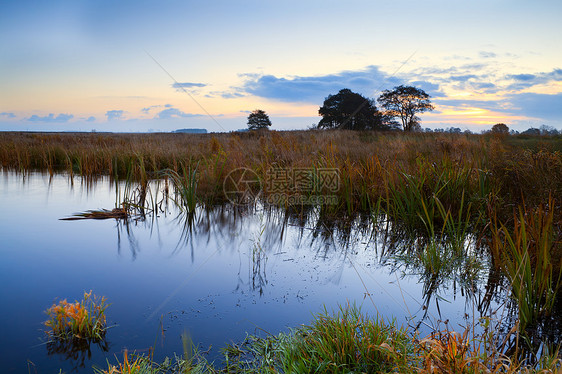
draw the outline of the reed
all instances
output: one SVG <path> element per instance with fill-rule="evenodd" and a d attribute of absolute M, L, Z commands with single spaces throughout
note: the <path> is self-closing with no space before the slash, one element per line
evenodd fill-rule
<path fill-rule="evenodd" d="M 485 202 L 489 194 L 501 196 L 504 206 L 520 205 L 522 196 L 528 204 L 537 205 L 546 200 L 549 194 L 556 196 L 562 195 L 562 155 L 556 145 L 557 139 L 545 139 L 537 150 L 537 143 L 521 139 L 514 143 L 510 137 L 496 138 L 480 135 L 382 133 L 343 131 L 297 131 L 285 132 L 268 131 L 250 134 L 76 134 L 0 133 L 0 163 L 3 169 L 25 172 L 38 170 L 50 173 L 64 172 L 86 178 L 108 175 L 115 179 L 128 179 L 145 186 L 148 179 L 158 178 L 163 170 L 170 170 L 181 176 L 191 178 L 195 164 L 197 171 L 197 200 L 209 204 L 226 202 L 222 187 L 226 175 L 233 170 L 243 167 L 251 169 L 265 182 L 271 168 L 307 168 L 311 170 L 322 168 L 334 168 L 340 171 L 341 186 L 337 193 L 339 205 L 332 208 L 334 215 L 343 214 L 348 215 L 370 210 L 380 198 L 386 199 L 387 213 L 396 219 L 423 229 L 423 224 L 418 218 L 422 199 L 430 212 L 436 209 L 433 199 L 434 194 L 447 209 L 456 214 L 463 191 L 466 205 L 470 203 L 475 216 L 485 212 Z M 510 211 L 499 212 L 503 219 L 509 219 Z M 559 222 L 562 213 L 555 213 L 555 221 Z"/>
<path fill-rule="evenodd" d="M 518 306 L 520 325 L 523 332 L 527 327 L 538 322 L 541 317 L 547 316 L 551 313 L 560 284 L 562 273 L 562 262 L 553 263 L 553 256 L 561 254 L 560 242 L 556 240 L 554 229 L 554 209 L 557 205 L 551 196 L 545 205 L 540 205 L 534 209 L 530 209 L 523 206 L 519 208 L 519 213 L 514 216 L 513 224 L 511 229 L 503 224 L 498 224 L 496 217 L 492 213 L 491 229 L 492 253 L 496 258 L 495 263 L 503 270 L 510 280 L 512 292 L 512 296 L 516 301 Z"/>
<path fill-rule="evenodd" d="M 164 170 L 161 174 L 163 177 L 169 179 L 172 183 L 174 194 L 174 201 L 179 208 L 189 213 L 194 213 L 197 207 L 198 200 L 197 193 L 197 180 L 198 182 L 197 170 L 198 164 L 192 169 L 190 165 L 186 166 L 184 163 L 180 163 L 181 174 L 171 169 Z"/>
<path fill-rule="evenodd" d="M 440 164 L 432 163 L 419 157 L 416 161 L 416 167 L 411 174 L 402 171 L 397 176 L 394 170 L 388 171 L 386 187 L 386 213 L 395 220 L 401 223 L 407 228 L 415 231 L 424 230 L 431 234 L 429 225 L 441 225 L 453 234 L 460 228 L 463 222 L 471 222 L 474 218 L 470 208 L 473 203 L 467 202 L 468 198 L 477 195 L 479 186 L 473 177 L 475 169 L 469 164 L 455 164 L 445 157 Z M 456 222 L 451 221 L 452 216 L 459 217 Z"/>

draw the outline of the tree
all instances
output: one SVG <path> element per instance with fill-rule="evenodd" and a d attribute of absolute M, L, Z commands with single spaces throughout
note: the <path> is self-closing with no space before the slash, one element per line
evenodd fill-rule
<path fill-rule="evenodd" d="M 553 136 L 560 135 L 560 131 L 555 128 L 551 126 L 545 125 L 541 125 L 540 129 L 541 135 Z"/>
<path fill-rule="evenodd" d="M 540 129 L 534 128 L 530 128 L 526 130 L 522 132 L 521 131 L 521 135 L 539 136 L 541 135 L 541 133 Z"/>
<path fill-rule="evenodd" d="M 392 91 L 386 90 L 379 96 L 378 100 L 381 105 L 387 112 L 384 114 L 394 118 L 399 117 L 402 123 L 402 127 L 404 131 L 416 131 L 421 129 L 420 123 L 421 119 L 415 115 L 421 113 L 435 109 L 430 100 L 430 96 L 422 90 L 411 86 L 405 86 L 401 85 L 394 88 Z"/>
<path fill-rule="evenodd" d="M 271 121 L 265 111 L 256 109 L 248 115 L 248 128 L 251 130 L 266 129 L 272 125 Z"/>
<path fill-rule="evenodd" d="M 501 135 L 508 135 L 509 133 L 509 127 L 503 123 L 497 123 L 499 124 L 495 124 L 491 129 L 491 133 Z"/>
<path fill-rule="evenodd" d="M 317 128 L 334 129 L 369 130 L 381 130 L 386 129 L 383 123 L 383 119 L 382 115 L 377 109 L 373 100 L 365 97 L 348 89 L 342 89 L 337 94 L 328 96 L 325 100 L 322 107 L 319 108 L 319 115 L 323 117 L 318 124 Z"/>

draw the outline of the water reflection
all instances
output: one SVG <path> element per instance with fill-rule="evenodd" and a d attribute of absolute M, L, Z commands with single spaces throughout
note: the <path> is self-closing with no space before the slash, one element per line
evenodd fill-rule
<path fill-rule="evenodd" d="M 375 256 L 372 266 L 383 266 L 402 280 L 415 277 L 423 284 L 421 302 L 418 306 L 422 314 L 417 316 L 416 329 L 429 318 L 442 319 L 441 305 L 459 297 L 464 299 L 468 308 L 475 305 L 481 317 L 491 312 L 493 296 L 498 294 L 497 274 L 493 272 L 484 250 L 477 247 L 475 237 L 468 233 L 456 243 L 445 237 L 429 238 L 421 236 L 413 238 L 400 226 L 392 223 L 383 215 L 356 214 L 351 216 L 335 217 L 330 214 L 331 210 L 323 206 L 317 207 L 308 205 L 280 207 L 264 205 L 245 206 L 241 205 L 200 206 L 193 210 L 183 210 L 180 204 L 170 204 L 173 188 L 166 183 L 162 189 L 159 181 L 135 186 L 116 187 L 117 205 L 126 202 L 135 208 L 134 219 L 116 220 L 118 254 L 122 252 L 123 238 L 127 238 L 132 260 L 136 259 L 141 250 L 141 245 L 135 234 L 137 228 L 161 238 L 159 220 L 160 216 L 171 217 L 177 227 L 181 227 L 180 234 L 170 256 L 176 256 L 185 250 L 189 251 L 191 262 L 195 262 L 198 247 L 213 242 L 219 243 L 217 251 L 226 250 L 239 241 L 241 231 L 247 233 L 250 243 L 245 243 L 248 275 L 245 282 L 241 276 L 244 262 L 240 254 L 236 290 L 247 289 L 262 295 L 268 284 L 267 273 L 268 257 L 283 250 L 287 233 L 291 232 L 296 242 L 296 248 L 306 247 L 313 255 L 315 260 L 334 263 L 333 272 L 328 278 L 331 283 L 338 285 L 346 265 L 354 265 L 355 259 L 362 252 L 368 251 Z M 430 316 L 431 306 L 434 302 L 437 315 Z"/>
<path fill-rule="evenodd" d="M 166 330 L 170 337 L 186 328 L 205 348 L 212 344 L 217 350 L 231 340 L 241 339 L 257 325 L 273 333 L 308 322 L 311 313 L 319 311 L 323 304 L 330 308 L 348 301 L 362 303 L 367 313 L 379 312 L 387 319 L 394 316 L 420 330 L 421 337 L 446 320 L 453 329 L 484 317 L 493 322 L 506 351 L 515 344 L 510 332 L 517 320 L 517 306 L 509 301 L 509 284 L 491 265 L 485 249 L 473 236 L 464 237 L 462 248 L 449 246 L 446 241 L 420 237 L 412 238 L 384 215 L 362 215 L 334 218 L 324 207 L 304 206 L 199 206 L 193 211 L 182 210 L 163 195 L 174 196 L 169 190 L 146 185 L 157 198 L 144 194 L 144 208 L 126 220 L 62 222 L 57 220 L 79 210 L 111 208 L 125 201 L 125 184 L 116 185 L 105 178 L 94 183 L 75 178 L 72 185 L 66 178 L 29 176 L 25 181 L 10 175 L 11 181 L 3 180 L 0 198 L 8 211 L 22 211 L 22 216 L 4 220 L 0 232 L 4 238 L 2 253 L 5 259 L 0 276 L 15 289 L 0 294 L 7 304 L 21 305 L 21 298 L 40 301 L 26 309 L 41 311 L 54 297 L 67 297 L 93 287 L 111 300 L 110 318 L 121 326 L 111 330 L 110 337 L 117 350 L 124 346 L 134 349 L 150 347 L 158 330 L 159 316 L 172 314 L 177 317 L 167 322 Z M 535 327 L 537 344 L 545 337 L 560 341 L 560 315 L 552 315 Z M 104 349 L 79 350 L 54 345 L 48 352 L 70 352 L 68 358 L 81 363 L 96 359 L 96 352 Z M 171 339 L 160 348 L 164 356 L 182 349 Z M 29 267 L 28 282 L 12 282 L 22 277 L 17 273 Z M 37 337 L 36 327 L 28 332 L 30 342 Z M 8 336 L 20 334 L 22 328 L 19 324 Z M 98 355 L 97 362 L 103 364 L 106 358 Z M 31 316 L 40 324 L 44 317 Z"/>
<path fill-rule="evenodd" d="M 109 352 L 109 343 L 104 339 L 104 341 L 88 339 L 73 337 L 75 338 L 63 339 L 51 339 L 46 343 L 47 353 L 50 356 L 56 355 L 70 363 L 72 372 L 78 372 L 78 369 L 86 367 L 86 363 L 92 358 L 92 345 L 103 352 Z"/>

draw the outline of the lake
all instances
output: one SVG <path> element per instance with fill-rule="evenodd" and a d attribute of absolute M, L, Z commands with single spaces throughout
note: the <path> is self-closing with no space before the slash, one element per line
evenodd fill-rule
<path fill-rule="evenodd" d="M 462 271 L 453 269 L 432 282 L 415 264 L 389 250 L 397 242 L 371 220 L 358 218 L 341 223 L 322 220 L 317 210 L 311 208 L 305 215 L 261 205 L 245 208 L 225 205 L 209 209 L 198 208 L 193 218 L 186 217 L 172 204 L 142 218 L 123 220 L 59 220 L 75 213 L 116 207 L 116 186 L 107 178 L 89 181 L 64 175 L 22 174 L 3 172 L 0 176 L 0 253 L 0 277 L 4 287 L 0 290 L 2 335 L 0 350 L 3 372 L 92 372 L 92 365 L 107 368 L 106 359 L 115 364 L 115 356 L 121 358 L 123 350 L 146 352 L 152 347 L 156 361 L 183 351 L 181 335 L 186 333 L 211 361 L 219 357 L 220 348 L 231 342 L 240 342 L 249 334 L 277 334 L 310 322 L 314 313 L 352 303 L 360 305 L 363 312 L 372 315 L 378 313 L 401 324 L 418 327 L 422 336 L 448 321 L 450 327 L 456 329 L 498 309 L 507 295 L 501 292 L 489 300 L 487 259 L 483 257 L 479 267 L 471 270 L 471 279 Z M 88 290 L 109 300 L 107 350 L 93 344 L 88 352 L 55 352 L 48 347 L 44 330 L 45 310 L 61 299 L 78 300 Z"/>

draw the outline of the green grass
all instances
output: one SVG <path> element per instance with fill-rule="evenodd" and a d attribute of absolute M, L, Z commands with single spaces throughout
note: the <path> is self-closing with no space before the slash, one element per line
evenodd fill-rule
<path fill-rule="evenodd" d="M 152 373 L 370 373 L 557 373 L 562 369 L 562 361 L 558 350 L 545 351 L 541 359 L 532 364 L 524 364 L 518 361 L 516 356 L 509 356 L 502 352 L 503 342 L 488 328 L 489 320 L 481 320 L 484 333 L 476 334 L 473 326 L 469 326 L 460 333 L 449 330 L 436 330 L 424 338 L 419 338 L 406 329 L 396 326 L 396 322 L 387 322 L 381 317 L 369 318 L 354 306 L 348 306 L 331 313 L 326 312 L 315 314 L 311 324 L 275 336 L 261 337 L 250 335 L 243 342 L 231 344 L 222 349 L 222 362 L 209 363 L 201 352 L 192 352 L 184 342 L 184 356 L 165 360 L 161 363 L 152 362 L 151 355 L 130 355 L 125 350 L 122 361 L 118 359 L 116 364 L 108 363 L 108 369 L 94 369 L 97 374 Z"/>
<path fill-rule="evenodd" d="M 508 276 L 512 290 L 512 295 L 518 306 L 520 326 L 523 331 L 529 326 L 537 323 L 540 318 L 551 314 L 561 282 L 562 270 L 562 263 L 553 263 L 553 255 L 556 251 L 555 247 L 559 244 L 555 240 L 553 220 L 554 201 L 551 197 L 546 205 L 533 209 L 519 208 L 519 214 L 515 215 L 512 230 L 502 223 L 500 228 L 495 220 L 491 222 L 493 254 L 498 258 L 497 262 Z"/>

